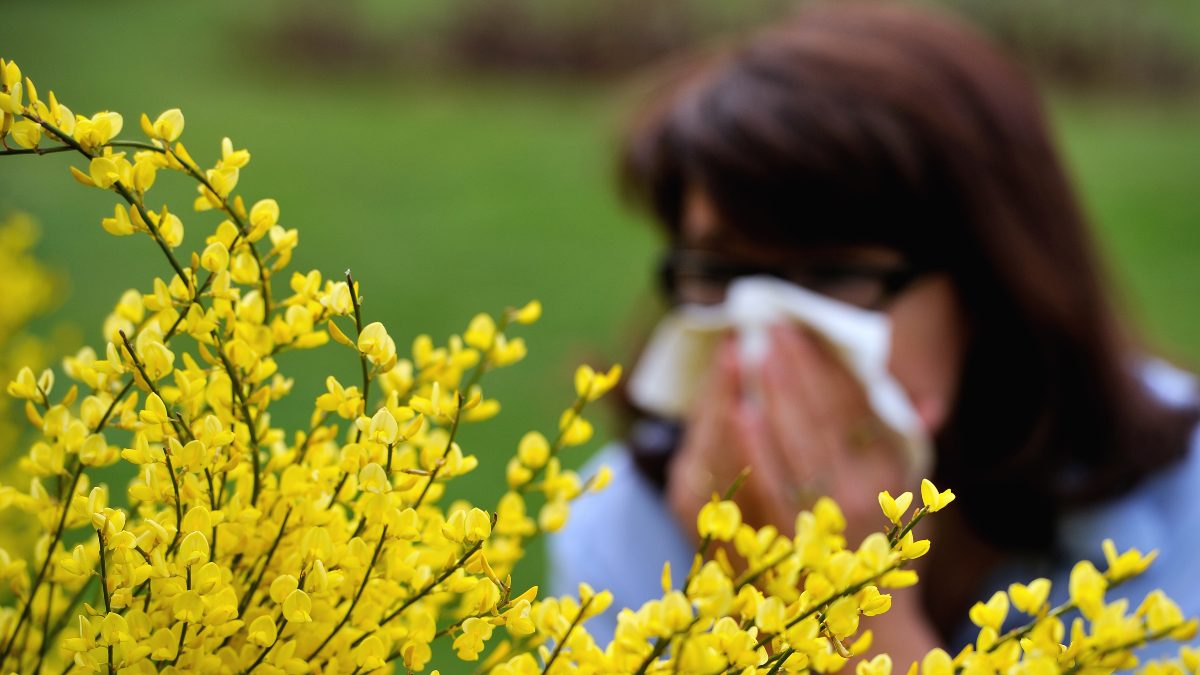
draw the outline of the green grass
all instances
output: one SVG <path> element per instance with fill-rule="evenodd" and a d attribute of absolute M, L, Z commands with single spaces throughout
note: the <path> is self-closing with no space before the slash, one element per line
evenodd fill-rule
<path fill-rule="evenodd" d="M 1200 312 L 1195 301 L 1200 295 L 1200 203 L 1194 196 L 1200 179 L 1200 101 L 1186 99 L 1159 105 L 1130 101 L 1057 99 L 1053 110 L 1069 162 L 1109 264 L 1120 301 L 1132 324 L 1140 327 L 1147 340 L 1165 355 L 1194 366 L 1200 358 Z"/>
<path fill-rule="evenodd" d="M 238 5 L 228 3 L 5 3 L 0 55 L 17 60 L 43 91 L 52 87 L 77 113 L 109 108 L 125 113 L 128 134 L 136 136 L 137 113 L 181 106 L 188 118 L 184 139 L 201 164 L 211 163 L 225 134 L 254 154 L 238 190 L 250 199 L 272 196 L 282 204 L 283 223 L 302 232 L 293 269 L 315 268 L 334 278 L 350 267 L 362 285 L 367 319 L 385 321 L 401 346 L 423 331 L 440 339 L 464 327 L 474 313 L 541 298 L 546 318 L 525 332 L 531 349 L 527 362 L 492 379 L 491 389 L 505 404 L 500 418 L 465 433 L 464 446 L 481 457 L 481 470 L 459 482 L 454 494 L 491 504 L 501 489 L 503 464 L 526 429 L 548 430 L 571 395 L 570 376 L 576 362 L 625 360 L 632 342 L 631 319 L 649 304 L 655 239 L 650 229 L 620 207 L 611 185 L 611 158 L 620 121 L 631 105 L 628 89 L 617 85 L 365 75 L 327 70 L 300 72 L 250 60 L 230 41 L 255 39 L 245 27 L 235 30 Z M 1200 110 L 1192 101 L 1162 104 L 1055 97 L 1052 107 L 1065 151 L 1129 311 L 1158 347 L 1185 360 L 1200 360 L 1200 315 L 1193 306 L 1200 288 L 1200 203 L 1194 197 L 1200 176 Z M 44 228 L 41 257 L 70 278 L 70 294 L 46 327 L 63 321 L 81 325 L 86 342 L 98 344 L 99 323 L 124 288 L 149 289 L 151 276 L 168 274 L 167 266 L 149 240 L 110 238 L 98 226 L 113 204 L 111 196 L 76 185 L 67 174 L 67 155 L 5 159 L 0 181 L 0 209 L 33 212 Z M 282 359 L 282 367 L 297 380 L 294 392 L 275 412 L 288 429 L 302 426 L 328 371 L 352 382 L 356 367 L 347 351 L 332 348 Z M 163 176 L 151 196 L 181 206 L 191 202 L 191 185 L 176 176 Z M 195 246 L 216 222 L 211 214 L 185 215 L 188 245 Z M 520 581 L 532 584 L 544 573 L 540 547 L 533 547 Z"/>

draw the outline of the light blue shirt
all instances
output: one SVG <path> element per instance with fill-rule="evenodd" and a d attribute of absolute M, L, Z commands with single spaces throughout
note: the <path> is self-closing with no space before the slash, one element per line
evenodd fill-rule
<path fill-rule="evenodd" d="M 1120 551 L 1136 547 L 1144 553 L 1157 549 L 1158 557 L 1144 574 L 1110 591 L 1109 599 L 1126 597 L 1134 608 L 1151 590 L 1162 589 L 1179 604 L 1186 617 L 1200 616 L 1200 428 L 1192 436 L 1185 459 L 1150 476 L 1125 495 L 1062 517 L 1059 526 L 1061 562 L 1015 559 L 1005 562 L 983 585 L 982 600 L 1011 583 L 1046 577 L 1052 581 L 1051 603 L 1067 600 L 1069 573 L 1075 561 L 1086 559 L 1105 569 L 1101 541 L 1111 537 Z M 660 577 L 664 561 L 670 561 L 674 587 L 681 586 L 695 549 L 674 518 L 660 491 L 639 472 L 627 450 L 613 443 L 600 452 L 583 471 L 584 477 L 606 464 L 613 472 L 613 481 L 605 491 L 582 498 L 574 506 L 568 524 L 549 541 L 551 592 L 556 595 L 575 594 L 579 581 L 613 592 L 612 608 L 588 623 L 588 630 L 602 646 L 612 639 L 619 608 L 635 608 L 661 595 Z M 1196 379 L 1163 362 L 1153 361 L 1144 366 L 1143 377 L 1148 387 L 1161 399 L 1173 405 L 1185 405 L 1197 399 Z M 1144 659 L 1175 655 L 1179 645 L 1166 640 L 1143 648 L 1137 654 Z M 964 621 L 952 650 L 973 641 L 978 629 Z"/>

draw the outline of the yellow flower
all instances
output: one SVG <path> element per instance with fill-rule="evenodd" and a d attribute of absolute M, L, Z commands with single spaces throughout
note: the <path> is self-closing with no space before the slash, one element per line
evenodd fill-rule
<path fill-rule="evenodd" d="M 1015 583 L 1011 584 L 1008 590 L 1013 606 L 1023 613 L 1031 615 L 1039 614 L 1045 605 L 1051 588 L 1051 583 L 1049 579 L 1039 578 L 1027 584 Z"/>
<path fill-rule="evenodd" d="M 152 124 L 147 115 L 143 113 L 141 117 L 141 128 L 146 135 L 154 139 L 170 143 L 176 141 L 182 133 L 184 126 L 184 118 L 180 109 L 173 108 L 163 112 Z"/>
<path fill-rule="evenodd" d="M 358 336 L 357 346 L 360 352 L 382 371 L 390 370 L 397 362 L 397 355 L 395 345 L 382 323 L 374 322 L 364 327 L 362 333 Z"/>
<path fill-rule="evenodd" d="M 132 235 L 135 231 L 134 225 L 130 219 L 127 208 L 119 204 L 114 206 L 114 216 L 111 218 L 104 218 L 101 222 L 103 229 L 107 232 L 116 236 L 125 236 Z"/>
<path fill-rule="evenodd" d="M 42 136 L 42 127 L 37 123 L 27 119 L 23 119 L 14 123 L 10 131 L 13 140 L 22 148 L 36 148 Z"/>
<path fill-rule="evenodd" d="M 467 329 L 463 334 L 463 339 L 466 344 L 474 348 L 485 351 L 491 348 L 497 335 L 495 322 L 490 315 L 482 313 L 476 315 L 471 321 Z"/>
<path fill-rule="evenodd" d="M 620 378 L 622 368 L 618 365 L 612 366 L 607 373 L 598 373 L 589 366 L 582 365 L 576 370 L 575 381 L 576 394 L 582 399 L 588 401 L 595 401 L 606 393 L 616 385 Z"/>
<path fill-rule="evenodd" d="M 764 633 L 775 634 L 780 633 L 784 630 L 786 608 L 782 600 L 773 596 L 767 598 L 758 604 L 755 614 L 755 623 Z"/>
<path fill-rule="evenodd" d="M 872 659 L 859 661 L 856 667 L 856 675 L 891 675 L 893 665 L 890 657 L 886 654 L 881 654 L 876 656 Z"/>
<path fill-rule="evenodd" d="M 543 435 L 535 431 L 526 433 L 522 438 L 518 446 L 518 457 L 523 464 L 531 469 L 540 469 L 549 460 L 550 450 L 549 443 Z"/>
<path fill-rule="evenodd" d="M 536 628 L 531 618 L 531 604 L 529 600 L 522 599 L 515 602 L 510 609 L 503 614 L 507 630 L 515 637 L 520 637 L 531 634 L 536 630 Z"/>
<path fill-rule="evenodd" d="M 733 538 L 741 524 L 741 511 L 734 502 L 714 499 L 703 506 L 698 514 L 697 523 L 699 534 L 703 537 L 709 537 L 722 541 L 729 541 Z"/>
<path fill-rule="evenodd" d="M 542 312 L 542 306 L 539 300 L 533 300 L 522 307 L 514 311 L 512 315 L 515 322 L 527 325 L 534 323 L 540 319 Z"/>
<path fill-rule="evenodd" d="M 888 594 L 880 594 L 876 586 L 869 586 L 860 593 L 859 599 L 860 611 L 867 616 L 876 616 L 885 613 L 891 608 L 892 596 Z"/>
<path fill-rule="evenodd" d="M 7 85 L 7 91 L 0 91 L 0 111 L 12 115 L 16 115 L 24 113 L 22 101 L 23 95 L 22 85 L 19 81 Z"/>
<path fill-rule="evenodd" d="M 371 635 L 354 649 L 353 656 L 355 665 L 361 670 L 366 671 L 381 668 L 386 664 L 386 651 L 381 640 L 376 636 Z"/>
<path fill-rule="evenodd" d="M 124 617 L 114 612 L 110 612 L 101 619 L 98 643 L 104 645 L 115 645 L 133 640 L 128 623 Z"/>
<path fill-rule="evenodd" d="M 594 476 L 590 481 L 590 486 L 592 491 L 597 492 L 604 490 L 610 484 L 613 477 L 612 469 L 607 465 L 601 465 Z"/>
<path fill-rule="evenodd" d="M 580 445 L 590 440 L 593 434 L 593 428 L 590 422 L 582 417 L 572 409 L 567 409 L 561 417 L 559 426 L 561 433 L 560 441 L 563 446 L 570 447 Z"/>
<path fill-rule="evenodd" d="M 41 396 L 37 386 L 37 381 L 32 370 L 28 367 L 23 367 L 18 373 L 16 378 L 7 385 L 7 393 L 11 396 L 18 398 L 29 400 L 40 400 Z"/>
<path fill-rule="evenodd" d="M 160 397 L 156 394 L 150 394 L 146 400 L 146 407 L 138 414 L 141 421 L 150 425 L 165 424 L 170 420 L 165 405 Z"/>
<path fill-rule="evenodd" d="M 911 492 L 905 492 L 893 499 L 889 492 L 885 490 L 878 495 L 879 503 L 885 516 L 894 524 L 899 526 L 912 501 L 913 496 Z"/>
<path fill-rule="evenodd" d="M 856 601 L 851 597 L 843 597 L 833 602 L 826 613 L 826 624 L 830 632 L 837 637 L 843 637 L 851 635 L 858 629 L 859 621 L 859 611 Z"/>
<path fill-rule="evenodd" d="M 312 602 L 307 593 L 299 589 L 290 592 L 286 597 L 283 603 L 283 615 L 290 623 L 307 623 L 312 621 L 312 617 L 310 613 L 312 606 Z"/>
<path fill-rule="evenodd" d="M 369 421 L 366 426 L 368 440 L 386 445 L 394 444 L 400 437 L 399 425 L 395 417 L 387 407 L 381 407 Z M 360 418 L 360 429 L 362 425 L 361 421 L 366 418 Z"/>
<path fill-rule="evenodd" d="M 924 656 L 921 663 L 921 675 L 951 675 L 955 672 L 953 661 L 947 652 L 939 648 L 935 648 Z"/>
<path fill-rule="evenodd" d="M 298 589 L 299 585 L 298 579 L 294 576 L 289 574 L 284 574 L 277 577 L 272 582 L 269 588 L 269 597 L 275 602 L 279 604 L 283 604 L 287 597 L 294 591 Z"/>
<path fill-rule="evenodd" d="M 552 500 L 543 505 L 539 513 L 538 522 L 542 531 L 551 533 L 560 530 L 565 524 L 569 514 L 569 506 L 566 500 Z"/>
<path fill-rule="evenodd" d="M 179 549 L 179 557 L 184 565 L 191 566 L 206 561 L 209 557 L 209 543 L 204 533 L 199 531 L 193 531 L 184 537 Z"/>
<path fill-rule="evenodd" d="M 200 259 L 201 266 L 205 269 L 211 272 L 218 272 L 227 268 L 230 260 L 229 251 L 222 242 L 217 241 L 209 244 L 204 250 Z"/>
<path fill-rule="evenodd" d="M 390 481 L 383 467 L 376 463 L 369 463 L 362 468 L 359 472 L 358 480 L 360 489 L 366 492 L 378 494 L 382 494 L 390 491 L 391 487 Z"/>
<path fill-rule="evenodd" d="M 252 230 L 257 233 L 259 237 L 251 237 L 251 242 L 264 235 L 277 224 L 280 216 L 280 207 L 275 199 L 264 199 L 255 203 L 250 211 L 249 219 Z"/>
<path fill-rule="evenodd" d="M 466 661 L 473 661 L 478 659 L 479 653 L 483 650 L 485 643 L 492 635 L 494 627 L 490 622 L 474 617 L 469 617 L 463 621 L 461 626 L 462 632 L 453 642 L 453 646 L 459 658 Z"/>
<path fill-rule="evenodd" d="M 198 593 L 194 590 L 187 590 L 175 596 L 173 603 L 173 607 L 174 617 L 178 620 L 193 623 L 197 623 L 202 619 L 204 611 L 204 604 L 202 599 Z"/>
<path fill-rule="evenodd" d="M 1070 598 L 1079 608 L 1082 613 L 1090 620 L 1095 620 L 1103 606 L 1105 593 L 1108 585 L 1104 578 L 1089 561 L 1080 561 L 1073 567 L 1069 580 L 1069 590 Z"/>
<path fill-rule="evenodd" d="M 469 543 L 474 543 L 482 541 L 488 538 L 491 534 L 491 518 L 489 514 L 478 508 L 473 508 L 466 514 L 464 540 Z"/>
<path fill-rule="evenodd" d="M 1110 538 L 1102 541 L 1102 547 L 1108 566 L 1105 575 L 1112 584 L 1140 574 L 1145 571 L 1157 556 L 1157 550 L 1143 556 L 1138 549 L 1130 549 L 1118 555 L 1114 542 Z"/>
<path fill-rule="evenodd" d="M 94 151 L 106 144 L 120 132 L 123 126 L 123 118 L 117 113 L 109 111 L 104 111 L 95 114 L 91 118 L 77 117 L 73 134 L 76 141 L 87 150 Z"/>
<path fill-rule="evenodd" d="M 277 635 L 277 627 L 272 617 L 268 613 L 258 617 L 251 622 L 248 631 L 247 639 L 254 644 L 264 647 L 271 645 L 275 642 Z"/>
<path fill-rule="evenodd" d="M 955 496 L 950 489 L 939 492 L 932 482 L 927 479 L 923 479 L 921 486 L 922 499 L 925 506 L 932 512 L 936 512 L 943 508 L 954 500 Z"/>
<path fill-rule="evenodd" d="M 978 602 L 969 610 L 969 617 L 971 621 L 981 628 L 990 628 L 998 632 L 1001 630 L 1008 613 L 1009 607 L 1008 596 L 1003 592 L 997 591 L 986 603 Z"/>

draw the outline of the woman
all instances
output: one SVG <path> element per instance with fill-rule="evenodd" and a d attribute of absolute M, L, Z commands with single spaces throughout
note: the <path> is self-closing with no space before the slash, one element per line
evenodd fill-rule
<path fill-rule="evenodd" d="M 1051 142 L 1037 95 L 1028 80 L 985 39 L 949 18 L 901 4 L 842 3 L 816 7 L 701 62 L 660 92 L 636 122 L 624 148 L 624 186 L 664 227 L 671 245 L 664 276 L 671 303 L 718 302 L 732 277 L 770 273 L 847 304 L 884 312 L 893 326 L 888 370 L 903 387 L 936 449 L 932 479 L 957 493 L 959 502 L 936 518 L 922 585 L 897 596 L 884 625 L 875 624 L 876 646 L 905 662 L 940 644 L 956 650 L 973 637 L 962 625 L 971 604 L 1009 583 L 1048 575 L 1062 598 L 1070 565 L 1079 558 L 1100 558 L 1100 539 L 1161 553 L 1145 579 L 1120 590 L 1139 601 L 1148 588 L 1163 587 L 1192 615 L 1200 611 L 1200 595 L 1184 571 L 1200 563 L 1197 538 L 1169 536 L 1185 527 L 1200 533 L 1200 451 L 1192 451 L 1197 405 L 1192 378 L 1142 353 L 1116 315 L 1080 209 Z M 858 432 L 872 414 L 862 388 L 818 338 L 792 325 L 774 328 L 758 405 L 746 405 L 741 390 L 749 375 L 726 344 L 679 435 L 645 416 L 635 418 L 625 454 L 606 453 L 619 474 L 614 493 L 581 503 L 566 532 L 552 544 L 562 588 L 580 580 L 615 589 L 617 603 L 636 605 L 657 594 L 657 566 L 668 556 L 677 570 L 687 568 L 696 513 L 712 487 L 728 483 L 744 464 L 754 470 L 738 498 L 749 521 L 788 529 L 793 517 L 819 491 L 844 505 L 853 538 L 882 527 L 875 494 L 911 489 L 890 434 Z"/>

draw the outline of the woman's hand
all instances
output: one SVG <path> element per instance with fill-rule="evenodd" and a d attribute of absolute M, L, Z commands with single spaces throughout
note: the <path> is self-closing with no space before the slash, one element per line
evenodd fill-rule
<path fill-rule="evenodd" d="M 866 535 L 890 527 L 879 508 L 878 493 L 884 489 L 896 494 L 912 487 L 905 485 L 905 466 L 898 438 L 874 416 L 862 387 L 818 338 L 793 325 L 772 328 L 770 350 L 758 372 L 742 372 L 732 336 L 720 345 L 712 371 L 688 421 L 683 440 L 670 468 L 667 489 L 669 503 L 686 530 L 696 537 L 696 516 L 714 492 L 723 493 L 747 465 L 751 473 L 735 497 L 747 523 L 759 527 L 771 523 L 787 536 L 793 534 L 796 514 L 826 494 L 837 501 L 845 514 L 847 546 L 855 547 Z M 940 642 L 914 587 L 893 591 L 893 609 L 866 622 L 876 635 L 876 645 L 891 653 L 901 665 L 919 659 Z"/>
<path fill-rule="evenodd" d="M 667 492 L 671 506 L 687 530 L 694 533 L 696 514 L 713 492 L 724 492 L 744 467 L 751 466 L 751 474 L 735 498 L 747 522 L 758 527 L 769 523 L 791 535 L 796 514 L 824 494 L 836 499 L 846 516 L 848 545 L 855 546 L 864 536 L 887 526 L 878 506 L 877 493 L 886 489 L 895 494 L 906 489 L 904 461 L 897 438 L 872 412 L 863 388 L 819 338 L 792 324 L 771 328 L 771 347 L 761 367 L 747 373 L 740 368 L 732 336 L 722 343 L 706 385 L 688 421 L 681 447 L 672 461 Z"/>

